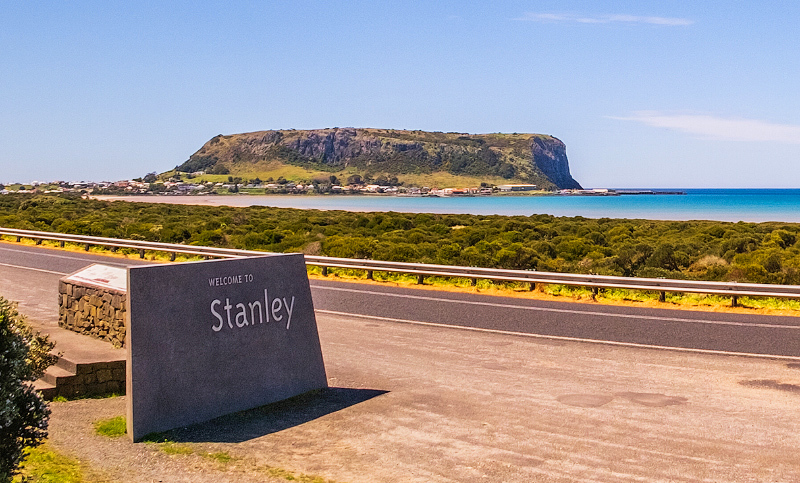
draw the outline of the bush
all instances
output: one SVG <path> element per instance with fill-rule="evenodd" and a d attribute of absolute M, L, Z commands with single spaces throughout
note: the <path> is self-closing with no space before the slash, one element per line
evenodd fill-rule
<path fill-rule="evenodd" d="M 0 297 L 0 482 L 8 482 L 17 471 L 25 457 L 24 448 L 38 446 L 47 435 L 49 408 L 29 383 L 42 375 L 47 367 L 55 362 L 55 357 L 49 354 L 54 344 L 28 327 L 12 303 Z"/>

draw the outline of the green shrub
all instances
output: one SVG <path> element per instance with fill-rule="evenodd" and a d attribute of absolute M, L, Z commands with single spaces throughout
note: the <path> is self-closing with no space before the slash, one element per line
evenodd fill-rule
<path fill-rule="evenodd" d="M 303 251 L 319 255 L 515 269 L 634 276 L 645 274 L 693 279 L 796 284 L 800 281 L 800 224 L 699 221 L 684 222 L 551 216 L 547 215 L 515 216 L 451 214 L 371 213 L 289 209 L 257 206 L 243 207 L 172 205 L 92 200 L 70 195 L 61 196 L 23 194 L 0 196 L 0 226 L 120 238 L 133 238 L 208 246 L 245 248 L 278 252 Z"/>
<path fill-rule="evenodd" d="M 25 449 L 39 445 L 46 436 L 49 416 L 49 409 L 41 397 L 33 388 L 30 383 L 40 377 L 46 368 L 54 362 L 54 358 L 48 354 L 54 345 L 45 336 L 41 336 L 28 327 L 12 303 L 0 297 L 0 444 L 0 482 L 10 481 L 12 476 L 18 472 L 19 466 L 26 456 Z"/>

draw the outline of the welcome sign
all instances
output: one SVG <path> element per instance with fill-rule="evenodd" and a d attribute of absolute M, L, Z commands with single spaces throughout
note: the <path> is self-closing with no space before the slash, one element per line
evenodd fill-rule
<path fill-rule="evenodd" d="M 210 420 L 216 417 L 278 401 L 312 390 L 328 387 L 304 259 L 301 254 L 293 254 L 128 268 L 127 395 L 127 432 L 135 442 L 148 434 Z"/>

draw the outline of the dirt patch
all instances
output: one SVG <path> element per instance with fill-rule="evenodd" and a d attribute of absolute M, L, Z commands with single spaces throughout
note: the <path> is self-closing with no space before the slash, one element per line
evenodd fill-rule
<path fill-rule="evenodd" d="M 661 407 L 686 404 L 689 400 L 685 397 L 669 396 L 663 394 L 649 393 L 621 392 L 623 393 L 616 393 L 615 396 L 623 398 L 640 405 L 651 407 Z"/>
<path fill-rule="evenodd" d="M 800 394 L 800 385 L 796 384 L 785 383 L 775 380 L 768 380 L 752 380 L 740 381 L 739 384 L 746 387 L 770 389 L 793 393 Z"/>
<path fill-rule="evenodd" d="M 567 395 L 560 396 L 556 399 L 563 404 L 579 407 L 593 408 L 600 407 L 612 401 L 613 397 L 605 395 L 585 394 L 569 394 Z"/>

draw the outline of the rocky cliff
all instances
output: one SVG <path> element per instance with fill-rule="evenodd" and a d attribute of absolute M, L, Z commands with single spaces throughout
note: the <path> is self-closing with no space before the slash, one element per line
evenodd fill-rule
<path fill-rule="evenodd" d="M 246 170 L 247 165 L 265 162 L 280 162 L 312 170 L 339 171 L 347 168 L 370 175 L 445 172 L 455 175 L 503 178 L 513 182 L 527 182 L 537 184 L 543 188 L 580 188 L 579 184 L 570 176 L 565 144 L 553 136 L 537 134 L 472 134 L 373 129 L 333 128 L 317 130 L 274 130 L 214 137 L 176 169 L 183 172 L 233 173 Z"/>

